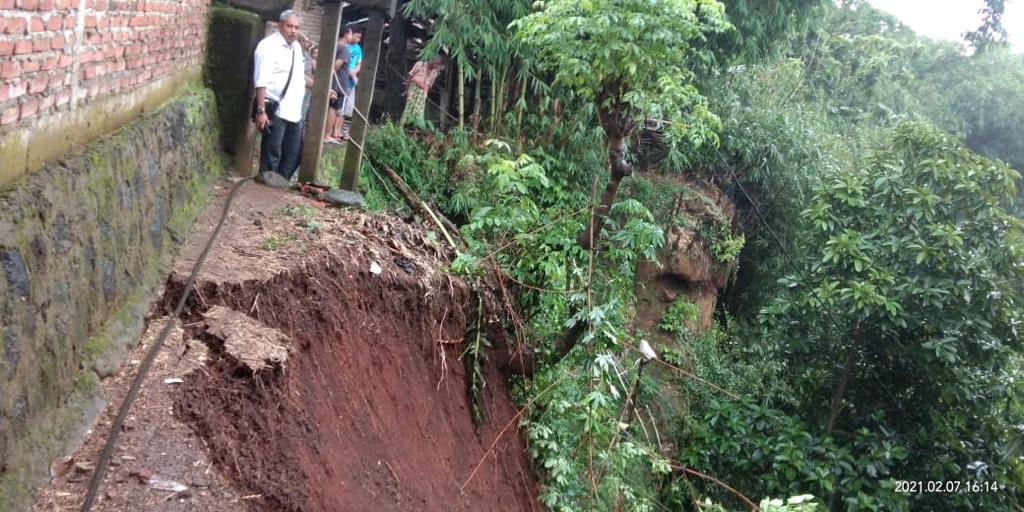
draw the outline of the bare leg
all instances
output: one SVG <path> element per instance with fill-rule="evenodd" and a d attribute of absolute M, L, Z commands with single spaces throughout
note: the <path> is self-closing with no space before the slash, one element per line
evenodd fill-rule
<path fill-rule="evenodd" d="M 334 130 L 334 126 L 336 122 L 336 113 L 335 109 L 329 107 L 327 113 L 327 117 L 324 132 L 324 137 L 333 137 Z"/>
<path fill-rule="evenodd" d="M 335 138 L 340 138 L 342 134 L 342 129 L 341 131 L 343 121 L 343 117 L 339 115 L 335 115 L 334 119 L 334 123 L 332 127 L 332 136 Z"/>

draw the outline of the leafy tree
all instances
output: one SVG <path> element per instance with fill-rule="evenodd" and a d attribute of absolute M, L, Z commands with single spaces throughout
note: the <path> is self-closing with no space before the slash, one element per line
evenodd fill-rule
<path fill-rule="evenodd" d="M 707 109 L 705 100 L 691 83 L 695 77 L 688 65 L 691 60 L 709 50 L 703 47 L 707 34 L 727 30 L 722 5 L 715 0 L 551 0 L 541 4 L 542 9 L 515 22 L 519 39 L 535 51 L 539 66 L 553 74 L 555 82 L 568 88 L 585 101 L 593 102 L 601 128 L 606 136 L 610 175 L 597 209 L 588 227 L 577 239 L 581 247 L 589 249 L 599 236 L 623 178 L 632 174 L 632 166 L 627 162 L 625 140 L 642 126 L 645 119 L 667 120 L 669 135 L 675 140 L 685 140 L 695 146 L 716 140 L 713 131 L 719 122 Z M 574 345 L 582 331 L 577 327 L 560 342 L 559 353 L 565 353 Z"/>
<path fill-rule="evenodd" d="M 695 76 L 688 66 L 690 58 L 707 50 L 701 47 L 708 33 L 726 30 L 722 5 L 713 0 L 598 0 L 590 1 L 552 0 L 542 4 L 542 10 L 517 21 L 518 37 L 537 51 L 541 67 L 553 73 L 556 82 L 568 87 L 584 99 L 594 102 L 600 125 L 606 135 L 610 166 L 610 178 L 590 232 L 580 238 L 584 246 L 599 235 L 602 222 L 614 200 L 621 179 L 631 174 L 633 168 L 626 160 L 625 142 L 628 136 L 639 129 L 646 118 L 670 121 L 668 132 L 677 139 L 686 139 L 695 146 L 716 140 L 713 131 L 719 121 L 706 109 L 706 101 L 691 84 Z"/>
<path fill-rule="evenodd" d="M 1002 17 L 1005 11 L 1006 0 L 986 0 L 985 5 L 979 12 L 982 16 L 982 23 L 976 30 L 964 34 L 964 39 L 979 52 L 983 52 L 994 46 L 1001 46 L 1005 48 L 1007 35 L 1006 31 L 1002 24 Z"/>
<path fill-rule="evenodd" d="M 738 62 L 753 62 L 762 61 L 772 56 L 796 39 L 809 28 L 815 16 L 820 14 L 827 4 L 821 0 L 779 0 L 768 2 L 753 0 L 724 0 L 726 18 L 736 29 L 718 34 L 712 37 L 716 51 L 722 54 L 722 63 L 728 65 Z"/>
<path fill-rule="evenodd" d="M 1003 164 L 971 153 L 950 136 L 923 123 L 903 123 L 893 130 L 890 141 L 872 155 L 858 172 L 833 173 L 822 182 L 802 217 L 808 225 L 801 245 L 809 248 L 804 273 L 785 278 L 792 292 L 779 298 L 764 316 L 784 339 L 792 361 L 800 401 L 821 413 L 815 420 L 831 435 L 863 428 L 893 432 L 913 462 L 893 472 L 911 480 L 994 480 L 1012 488 L 1023 488 L 1013 477 L 1021 462 L 1000 444 L 1024 421 L 1007 403 L 1013 396 L 1015 354 L 1020 354 L 1024 266 L 1024 223 L 1009 212 L 1019 174 Z M 953 500 L 968 506 L 997 503 L 1007 495 L 962 495 Z"/>
<path fill-rule="evenodd" d="M 993 48 L 969 58 L 960 58 L 950 66 L 938 67 L 930 77 L 943 90 L 943 105 L 950 113 L 949 130 L 963 137 L 965 144 L 973 150 L 990 158 L 999 158 L 1019 171 L 1024 171 L 1024 147 L 1020 143 L 1019 127 L 1024 126 L 1024 57 L 1007 49 Z"/>
<path fill-rule="evenodd" d="M 683 464 L 721 478 L 751 496 L 815 494 L 835 510 L 999 510 L 1020 502 L 1024 479 L 1020 323 L 1022 227 L 1012 212 L 1016 174 L 991 156 L 1017 165 L 1022 61 L 995 45 L 969 56 L 963 46 L 920 39 L 894 18 L 861 1 L 778 0 L 773 2 L 689 0 L 554 0 L 538 2 L 532 15 L 525 0 L 505 4 L 492 0 L 409 0 L 434 22 L 432 48 L 461 53 L 466 76 L 491 78 L 491 102 L 525 92 L 525 80 L 503 90 L 505 58 L 554 82 L 516 103 L 531 140 L 484 142 L 466 133 L 403 135 L 398 129 L 380 130 L 375 153 L 461 225 L 469 248 L 452 266 L 470 276 L 487 266 L 501 266 L 517 310 L 508 319 L 528 343 L 561 356 L 515 386 L 520 400 L 531 405 L 522 426 L 541 474 L 542 501 L 553 509 L 712 509 L 706 497 L 731 506 L 740 503 L 717 485 L 688 477 L 675 467 Z M 682 301 L 660 327 L 678 337 L 676 350 L 659 347 L 662 358 L 746 398 L 728 402 L 716 391 L 651 371 L 641 376 L 627 347 L 645 336 L 629 328 L 636 311 L 632 268 L 663 242 L 656 201 L 618 198 L 618 185 L 646 158 L 633 147 L 641 131 L 658 124 L 673 148 L 660 166 L 720 186 L 734 198 L 746 227 L 758 225 L 763 212 L 775 231 L 746 230 L 736 307 L 718 317 L 724 326 L 703 337 L 681 329 Z M 894 479 L 994 480 L 1012 489 L 1003 493 L 911 496 L 894 492 Z M 586 224 L 593 173 L 607 164 L 610 171 L 597 214 Z M 634 381 L 638 400 L 655 408 L 649 423 L 622 419 Z M 773 284 L 793 268 L 773 240 L 778 233 L 800 270 Z M 821 23 L 795 46 L 788 43 L 806 26 Z M 790 59 L 767 60 L 773 50 L 791 50 Z M 959 136 L 981 157 L 959 146 Z M 752 313 L 765 306 L 759 326 Z M 587 251 L 593 238 L 603 250 Z"/>

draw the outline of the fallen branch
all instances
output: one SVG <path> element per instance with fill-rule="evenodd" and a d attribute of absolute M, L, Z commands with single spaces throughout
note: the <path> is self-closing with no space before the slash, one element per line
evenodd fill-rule
<path fill-rule="evenodd" d="M 429 205 L 415 194 L 395 171 L 386 165 L 381 165 L 382 171 L 409 206 L 423 217 L 430 219 L 454 250 L 459 251 L 464 247 L 456 243 L 455 238 L 462 239 L 457 227 L 441 214 L 435 213 Z M 489 290 L 479 286 L 477 290 L 485 296 L 484 304 L 488 312 L 499 318 L 503 309 L 514 310 L 507 296 L 497 294 L 493 291 L 502 289 L 501 284 L 504 279 L 512 279 L 499 269 L 494 259 L 495 264 L 483 280 Z M 496 348 L 504 353 L 500 365 L 513 374 L 530 375 L 534 369 L 533 350 L 518 347 L 515 354 L 511 354 L 506 339 L 497 340 Z M 504 301 L 505 309 L 499 306 Z M 493 255 L 484 259 L 490 259 Z"/>
<path fill-rule="evenodd" d="M 751 507 L 752 512 L 759 512 L 759 508 L 754 502 L 732 487 L 718 479 L 695 470 L 670 462 L 670 467 L 679 471 L 710 481 L 715 484 L 731 493 L 739 498 L 744 502 Z"/>
<path fill-rule="evenodd" d="M 419 212 L 422 217 L 429 218 L 442 234 L 452 248 L 457 251 L 461 248 L 454 240 L 445 225 L 440 216 L 433 211 L 425 202 L 420 199 L 412 192 L 404 181 L 396 172 L 386 165 L 381 165 L 382 170 L 405 201 L 414 211 Z M 454 227 L 449 220 L 448 225 Z"/>

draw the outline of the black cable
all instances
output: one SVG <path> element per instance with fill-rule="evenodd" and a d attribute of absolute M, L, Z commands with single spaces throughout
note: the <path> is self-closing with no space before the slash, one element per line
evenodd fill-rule
<path fill-rule="evenodd" d="M 127 415 L 152 364 L 164 341 L 176 323 L 193 288 L 194 282 L 226 219 L 234 197 L 244 184 L 254 178 L 248 177 L 237 182 L 232 188 L 225 203 L 221 216 L 204 249 L 197 260 L 187 281 L 182 295 L 172 316 L 147 352 L 112 425 L 105 445 L 96 464 L 85 501 L 81 508 L 81 512 L 89 512 L 97 495 L 114 447 Z"/>

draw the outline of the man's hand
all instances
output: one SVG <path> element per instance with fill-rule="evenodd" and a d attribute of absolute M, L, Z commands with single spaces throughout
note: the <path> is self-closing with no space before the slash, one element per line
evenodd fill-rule
<path fill-rule="evenodd" d="M 262 131 L 271 124 L 269 119 L 266 113 L 258 113 L 254 121 L 257 128 Z"/>
<path fill-rule="evenodd" d="M 331 100 L 335 100 L 339 97 L 337 91 L 333 90 L 333 89 L 329 91 L 329 96 Z"/>

